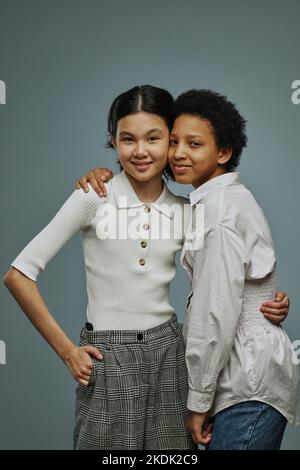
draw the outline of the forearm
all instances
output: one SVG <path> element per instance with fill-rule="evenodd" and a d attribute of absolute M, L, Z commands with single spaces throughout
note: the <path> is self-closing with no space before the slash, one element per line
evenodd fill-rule
<path fill-rule="evenodd" d="M 237 329 L 243 299 L 244 283 L 244 264 L 245 255 L 243 249 L 243 241 L 237 236 L 222 226 L 216 225 L 211 231 L 206 234 L 204 247 L 194 258 L 193 270 L 194 274 L 193 285 L 193 295 L 186 321 L 186 358 L 189 380 L 188 408 L 193 411 L 202 413 L 208 411 L 212 405 L 219 375 L 227 363 L 230 356 Z"/>
<path fill-rule="evenodd" d="M 221 371 L 225 366 L 228 360 L 232 348 L 231 337 L 226 338 L 226 341 L 222 341 L 222 336 L 218 337 L 217 341 L 213 340 L 205 339 L 206 333 L 203 333 L 203 340 L 198 341 L 191 335 L 188 337 L 186 351 L 186 361 L 188 373 L 189 384 L 189 388 L 187 404 L 187 408 L 191 411 L 198 413 L 206 413 L 211 409 L 216 391 L 219 375 Z"/>
<path fill-rule="evenodd" d="M 218 287 L 216 292 L 205 284 L 205 280 L 196 287 L 192 301 L 192 305 L 188 317 L 186 332 L 186 361 L 189 379 L 188 409 L 195 412 L 203 413 L 209 411 L 213 402 L 219 376 L 229 360 L 236 335 L 242 304 L 243 281 L 232 277 L 232 289 L 229 287 L 220 294 L 225 273 L 223 273 L 220 280 L 216 274 L 214 281 Z"/>
<path fill-rule="evenodd" d="M 56 352 L 63 361 L 67 359 L 71 350 L 75 347 L 74 343 L 69 339 L 54 319 L 48 309 L 36 283 L 16 269 L 12 267 L 6 274 L 4 278 L 4 283 L 11 293 L 23 311 L 35 327 L 39 332 Z"/>

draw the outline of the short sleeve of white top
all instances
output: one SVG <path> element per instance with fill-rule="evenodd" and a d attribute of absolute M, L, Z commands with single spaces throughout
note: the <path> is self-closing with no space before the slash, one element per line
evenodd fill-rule
<path fill-rule="evenodd" d="M 188 250 L 184 247 L 182 254 L 182 262 L 192 279 L 192 292 L 183 329 L 186 343 L 186 356 L 189 379 L 188 409 L 198 412 L 204 412 L 211 410 L 212 415 L 234 404 L 250 400 L 258 400 L 269 404 L 278 410 L 294 425 L 298 423 L 297 404 L 298 372 L 293 348 L 287 334 L 281 326 L 276 326 L 267 320 L 260 311 L 261 302 L 273 300 L 276 291 L 275 256 L 271 233 L 264 214 L 252 195 L 240 182 L 238 173 L 228 173 L 212 179 L 191 193 L 192 217 L 197 219 L 197 213 L 204 207 L 204 239 L 203 248 L 198 250 Z"/>
<path fill-rule="evenodd" d="M 183 215 L 189 205 L 186 199 L 175 195 L 164 185 L 162 193 L 154 203 L 145 204 L 139 200 L 124 172 L 114 177 L 108 186 L 108 196 L 104 199 L 99 197 L 89 185 L 89 193 L 84 193 L 82 189 L 74 191 L 47 226 L 28 244 L 11 264 L 35 282 L 38 275 L 71 237 L 81 231 L 82 237 L 86 276 L 88 301 L 87 310 L 87 320 L 93 324 L 95 330 L 113 330 L 148 329 L 159 325 L 170 319 L 174 311 L 169 300 L 169 285 L 176 272 L 175 258 L 176 252 L 182 248 L 187 217 Z"/>

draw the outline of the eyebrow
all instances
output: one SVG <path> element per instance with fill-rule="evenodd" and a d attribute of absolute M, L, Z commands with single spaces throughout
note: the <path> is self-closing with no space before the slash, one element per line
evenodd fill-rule
<path fill-rule="evenodd" d="M 198 137 L 202 139 L 205 139 L 205 137 L 199 134 L 189 134 L 185 137 L 189 138 L 193 138 Z M 176 134 L 171 132 L 171 136 L 176 136 Z"/>
<path fill-rule="evenodd" d="M 162 134 L 163 133 L 162 129 L 158 128 L 154 128 L 150 130 L 145 134 L 148 135 L 154 132 L 158 132 Z M 130 136 L 135 135 L 130 132 L 125 130 L 123 130 L 119 132 L 119 135 L 132 135 Z"/>
<path fill-rule="evenodd" d="M 200 134 L 190 134 L 186 137 L 191 138 L 198 137 L 204 139 L 205 137 Z"/>

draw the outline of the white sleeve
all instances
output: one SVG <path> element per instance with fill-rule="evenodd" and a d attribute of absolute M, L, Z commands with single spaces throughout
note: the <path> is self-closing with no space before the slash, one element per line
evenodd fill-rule
<path fill-rule="evenodd" d="M 206 412 L 211 408 L 213 401 L 219 374 L 228 361 L 232 347 L 242 306 L 244 284 L 246 265 L 246 253 L 242 239 L 234 232 L 218 223 L 208 230 L 204 238 L 203 248 L 194 254 L 193 273 L 193 294 L 187 314 L 185 330 L 186 352 L 186 358 L 189 382 L 188 409 L 197 412 Z"/>
<path fill-rule="evenodd" d="M 76 190 L 72 193 L 47 226 L 30 241 L 11 264 L 14 267 L 23 273 L 32 280 L 36 281 L 37 277 L 42 270 L 44 270 L 47 264 L 57 253 L 70 238 L 84 228 L 96 213 L 98 205 L 106 199 L 100 198 L 95 192 L 89 184 L 89 192 L 85 193 L 82 189 Z"/>

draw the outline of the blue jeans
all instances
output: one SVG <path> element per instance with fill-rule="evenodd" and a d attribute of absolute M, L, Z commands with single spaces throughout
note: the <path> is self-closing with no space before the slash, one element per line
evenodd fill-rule
<path fill-rule="evenodd" d="M 279 450 L 281 445 L 282 440 L 287 421 L 283 415 L 268 404 L 257 401 L 249 401 L 236 404 L 217 413 L 213 419 L 213 424 L 212 439 L 207 450 Z"/>

